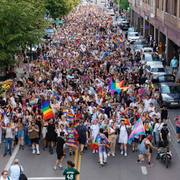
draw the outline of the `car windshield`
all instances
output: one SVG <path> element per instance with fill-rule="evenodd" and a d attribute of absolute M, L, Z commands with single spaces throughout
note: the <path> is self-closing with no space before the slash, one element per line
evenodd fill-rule
<path fill-rule="evenodd" d="M 152 68 L 151 72 L 165 72 L 164 68 Z"/>
<path fill-rule="evenodd" d="M 176 86 L 164 86 L 161 88 L 161 92 L 166 94 L 171 93 L 180 93 L 180 87 Z"/>
<path fill-rule="evenodd" d="M 135 30 L 134 29 L 130 29 L 127 31 L 131 32 L 135 32 Z"/>
<path fill-rule="evenodd" d="M 152 57 L 153 56 L 149 55 L 145 57 L 145 60 L 148 61 L 152 61 Z"/>
<path fill-rule="evenodd" d="M 136 47 L 136 51 L 138 48 L 138 50 L 144 47 L 142 46 L 144 45 L 139 45 Z"/>
<path fill-rule="evenodd" d="M 132 33 L 128 35 L 131 37 L 140 36 L 138 34 Z"/>
<path fill-rule="evenodd" d="M 172 75 L 163 75 L 158 77 L 160 83 L 161 82 L 175 82 L 175 77 Z"/>
<path fill-rule="evenodd" d="M 144 51 L 145 53 L 152 52 L 152 50 L 150 49 L 145 49 Z"/>

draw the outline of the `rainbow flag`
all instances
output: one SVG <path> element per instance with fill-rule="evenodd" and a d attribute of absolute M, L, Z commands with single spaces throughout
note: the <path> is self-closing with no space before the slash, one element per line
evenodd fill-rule
<path fill-rule="evenodd" d="M 125 81 L 125 80 L 122 81 L 118 83 L 113 82 L 112 78 L 111 77 L 109 84 L 109 90 L 113 91 L 117 91 L 119 95 L 121 91 L 121 87 L 122 88 Z"/>
<path fill-rule="evenodd" d="M 53 94 L 54 96 L 58 96 L 57 93 L 57 92 L 54 87 L 53 85 L 52 90 L 53 90 Z"/>
<path fill-rule="evenodd" d="M 68 118 L 70 119 L 74 119 L 74 115 L 72 113 L 68 113 Z"/>
<path fill-rule="evenodd" d="M 33 81 L 28 80 L 28 85 L 33 85 Z"/>
<path fill-rule="evenodd" d="M 84 106 L 82 106 L 81 109 L 82 112 L 84 110 Z"/>
<path fill-rule="evenodd" d="M 135 115 L 137 111 L 135 109 L 131 112 Z"/>
<path fill-rule="evenodd" d="M 126 118 L 124 121 L 126 125 L 130 125 L 129 122 L 128 118 L 127 120 Z"/>
<path fill-rule="evenodd" d="M 103 79 L 100 80 L 102 81 L 100 82 L 105 83 L 105 80 Z"/>
<path fill-rule="evenodd" d="M 103 112 L 103 110 L 101 106 L 100 105 L 99 110 L 102 114 Z"/>
<path fill-rule="evenodd" d="M 98 38 L 100 39 L 99 40 L 103 38 L 103 36 L 102 36 Z"/>
<path fill-rule="evenodd" d="M 7 114 L 10 114 L 11 112 L 11 108 L 8 108 L 7 110 Z"/>
<path fill-rule="evenodd" d="M 69 62 L 67 61 L 66 60 L 65 65 L 69 66 Z"/>
<path fill-rule="evenodd" d="M 113 37 L 113 41 L 112 39 L 114 45 L 116 46 L 114 47 L 118 47 L 118 43 L 116 42 L 114 38 Z"/>
<path fill-rule="evenodd" d="M 24 72 L 26 70 L 24 66 L 23 69 Z"/>
<path fill-rule="evenodd" d="M 67 110 L 65 109 L 63 109 L 63 114 L 67 114 Z"/>
<path fill-rule="evenodd" d="M 13 123 L 11 121 L 10 126 L 11 127 L 13 127 Z"/>
<path fill-rule="evenodd" d="M 108 151 L 110 151 L 110 148 L 111 142 L 106 142 L 105 147 L 107 150 Z"/>
<path fill-rule="evenodd" d="M 15 112 L 12 108 L 12 112 L 14 116 L 17 116 L 16 110 Z"/>
<path fill-rule="evenodd" d="M 42 86 L 42 82 L 40 82 L 40 86 Z"/>
<path fill-rule="evenodd" d="M 78 122 L 75 122 L 74 127 L 75 128 L 77 128 L 78 124 Z"/>
<path fill-rule="evenodd" d="M 148 117 L 149 119 L 149 114 L 148 114 L 145 116 L 147 120 Z"/>
<path fill-rule="evenodd" d="M 156 95 L 154 95 L 154 99 L 157 100 L 158 98 L 158 96 Z"/>
<path fill-rule="evenodd" d="M 136 97 L 137 93 L 136 94 L 136 90 L 134 90 L 133 97 Z"/>
<path fill-rule="evenodd" d="M 45 121 L 50 119 L 54 117 L 54 115 L 51 107 L 50 106 L 50 101 L 45 101 L 43 104 L 42 109 L 45 119 Z"/>
<path fill-rule="evenodd" d="M 115 106 L 111 106 L 111 109 L 115 111 Z"/>
<path fill-rule="evenodd" d="M 122 43 L 123 41 L 122 37 L 119 37 L 118 40 L 119 43 Z"/>
<path fill-rule="evenodd" d="M 40 66 L 40 62 L 39 61 L 36 65 L 36 66 Z"/>
<path fill-rule="evenodd" d="M 116 54 L 119 58 L 120 56 L 120 54 L 117 50 Z"/>
<path fill-rule="evenodd" d="M 29 102 L 31 106 L 35 105 L 36 103 L 36 99 L 31 99 L 30 102 Z"/>

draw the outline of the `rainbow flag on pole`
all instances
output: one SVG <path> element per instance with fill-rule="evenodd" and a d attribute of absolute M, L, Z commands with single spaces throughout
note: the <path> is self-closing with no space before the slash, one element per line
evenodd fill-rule
<path fill-rule="evenodd" d="M 45 119 L 45 121 L 50 119 L 54 117 L 54 114 L 51 107 L 50 106 L 50 101 L 45 101 L 43 104 L 42 109 Z"/>
<path fill-rule="evenodd" d="M 53 94 L 54 96 L 58 96 L 57 93 L 57 92 L 54 87 L 53 85 L 52 91 L 53 89 Z"/>
<path fill-rule="evenodd" d="M 29 102 L 30 105 L 32 106 L 36 104 L 36 99 L 31 99 Z"/>
<path fill-rule="evenodd" d="M 119 37 L 118 40 L 119 43 L 122 43 L 123 41 L 122 37 Z"/>
<path fill-rule="evenodd" d="M 68 118 L 73 120 L 74 119 L 74 115 L 72 113 L 68 113 Z"/>
<path fill-rule="evenodd" d="M 105 80 L 103 79 L 100 80 L 102 81 L 100 82 L 105 83 Z"/>
<path fill-rule="evenodd" d="M 16 110 L 15 112 L 12 108 L 12 112 L 14 116 L 17 116 Z"/>
<path fill-rule="evenodd" d="M 112 39 L 114 45 L 116 46 L 114 47 L 118 47 L 118 43 L 116 42 L 114 38 L 113 37 L 113 41 Z"/>

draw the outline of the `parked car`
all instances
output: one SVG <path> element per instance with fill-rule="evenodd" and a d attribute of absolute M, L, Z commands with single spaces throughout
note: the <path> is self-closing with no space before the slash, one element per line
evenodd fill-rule
<path fill-rule="evenodd" d="M 153 81 L 154 80 L 156 79 L 157 81 L 157 77 L 160 75 L 168 74 L 167 73 L 166 69 L 161 65 L 153 64 L 151 65 L 145 65 L 145 72 L 147 76 L 150 72 L 150 74 Z"/>
<path fill-rule="evenodd" d="M 128 34 L 128 41 L 131 43 L 133 43 L 141 37 L 139 36 L 138 32 L 131 32 L 129 33 Z"/>
<path fill-rule="evenodd" d="M 121 26 L 122 31 L 123 30 L 127 30 L 129 27 L 129 21 L 122 21 Z"/>
<path fill-rule="evenodd" d="M 148 46 L 146 40 L 144 39 L 138 39 L 137 41 L 136 39 L 136 43 L 135 41 L 133 45 L 134 50 L 135 50 L 137 45 L 141 45 Z"/>
<path fill-rule="evenodd" d="M 93 5 L 94 5 L 94 2 L 92 1 L 88 4 Z"/>
<path fill-rule="evenodd" d="M 149 47 L 143 47 L 141 50 L 141 52 L 142 54 L 147 53 L 152 53 L 153 52 L 153 48 Z"/>
<path fill-rule="evenodd" d="M 139 51 L 141 54 L 141 49 L 145 46 L 143 45 L 137 45 L 135 50 L 133 51 L 136 53 Z"/>
<path fill-rule="evenodd" d="M 128 33 L 135 32 L 136 32 L 138 31 L 134 28 L 129 28 L 128 31 Z"/>
<path fill-rule="evenodd" d="M 164 74 L 166 75 L 161 75 L 157 77 L 158 81 L 158 84 L 161 90 L 159 97 L 160 106 L 163 102 L 167 102 L 167 105 L 170 107 L 179 107 L 180 105 L 180 86 L 178 86 L 175 82 L 175 76 L 171 74 Z"/>
<path fill-rule="evenodd" d="M 108 12 L 110 16 L 115 16 L 115 14 L 113 9 L 108 9 Z"/>
<path fill-rule="evenodd" d="M 123 18 L 119 18 L 117 23 L 118 25 L 122 23 L 122 22 L 126 20 Z"/>
<path fill-rule="evenodd" d="M 54 29 L 52 28 L 47 29 L 45 30 L 47 34 L 44 36 L 44 39 L 50 39 L 50 38 L 53 34 L 54 33 Z"/>
<path fill-rule="evenodd" d="M 154 53 L 144 53 L 143 55 L 144 59 L 145 57 L 146 65 L 153 65 L 151 64 L 162 65 L 163 66 L 162 62 L 158 54 L 153 52 Z"/>

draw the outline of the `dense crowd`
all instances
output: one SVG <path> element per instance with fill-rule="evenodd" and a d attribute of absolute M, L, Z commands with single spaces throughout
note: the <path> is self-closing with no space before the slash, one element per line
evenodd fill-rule
<path fill-rule="evenodd" d="M 39 140 L 43 138 L 43 150 L 49 149 L 50 154 L 53 154 L 53 148 L 57 145 L 57 161 L 54 169 L 58 169 L 58 164 L 60 159 L 60 169 L 62 166 L 62 157 L 64 157 L 67 145 L 69 152 L 69 156 L 75 155 L 75 149 L 77 144 L 79 144 L 81 156 L 90 142 L 94 143 L 99 135 L 98 142 L 99 150 L 92 150 L 93 153 L 99 153 L 100 161 L 101 165 L 107 162 L 107 155 L 115 156 L 116 138 L 120 144 L 121 155 L 127 156 L 127 150 L 128 136 L 133 129 L 133 126 L 139 118 L 142 120 L 146 135 L 134 137 L 132 144 L 132 151 L 136 153 L 139 142 L 143 142 L 146 147 L 146 151 L 142 149 L 144 154 L 150 151 L 151 142 L 158 146 L 159 140 L 164 140 L 168 145 L 168 140 L 167 135 L 170 135 L 167 125 L 168 117 L 168 107 L 166 103 L 161 106 L 159 111 L 157 102 L 160 90 L 160 88 L 152 83 L 150 77 L 145 75 L 144 59 L 137 60 L 132 54 L 129 42 L 124 40 L 120 46 L 116 44 L 120 37 L 124 39 L 122 30 L 113 25 L 113 19 L 108 15 L 98 6 L 85 6 L 77 9 L 77 11 L 68 16 L 66 23 L 61 28 L 56 29 L 52 37 L 38 50 L 38 62 L 29 62 L 25 54 L 19 55 L 23 60 L 23 64 L 25 75 L 22 75 L 20 79 L 13 79 L 13 85 L 4 97 L 0 97 L 1 124 L 0 131 L 0 144 L 3 135 L 5 135 L 5 157 L 9 149 L 10 156 L 14 145 L 18 143 L 21 150 L 25 150 L 28 148 L 24 144 L 32 145 L 32 153 L 40 154 L 39 147 Z M 49 108 L 53 110 L 53 118 L 46 120 L 42 109 L 43 103 L 49 101 Z M 107 154 L 106 141 L 111 143 L 111 147 Z M 122 87 L 112 89 L 110 84 L 118 84 Z M 180 119 L 177 118 L 180 127 Z M 151 165 L 149 159 L 147 165 Z M 153 135 L 153 139 L 149 135 Z"/>

